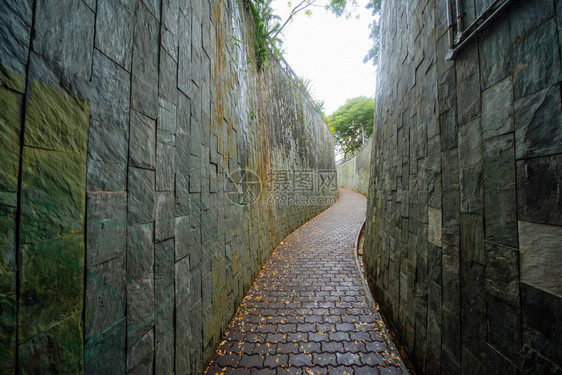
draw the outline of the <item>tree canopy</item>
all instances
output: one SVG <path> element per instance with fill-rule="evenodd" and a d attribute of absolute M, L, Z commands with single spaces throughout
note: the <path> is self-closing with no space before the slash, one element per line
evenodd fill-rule
<path fill-rule="evenodd" d="M 334 137 L 336 144 L 341 147 L 346 157 L 350 155 L 362 145 L 364 141 L 372 134 L 373 130 L 375 102 L 369 98 L 362 96 L 346 100 L 345 104 L 341 106 L 337 110 L 327 117 L 327 122 Z"/>

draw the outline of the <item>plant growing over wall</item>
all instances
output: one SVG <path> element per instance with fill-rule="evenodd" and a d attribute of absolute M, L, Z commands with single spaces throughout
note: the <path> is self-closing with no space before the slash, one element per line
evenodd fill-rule
<path fill-rule="evenodd" d="M 327 5 L 323 6 L 316 4 L 317 0 L 301 0 L 297 5 L 292 8 L 290 13 L 286 20 L 282 23 L 280 17 L 273 12 L 272 4 L 273 0 L 245 0 L 247 8 L 249 8 L 256 22 L 256 59 L 259 70 L 265 65 L 269 51 L 279 58 L 282 54 L 281 47 L 282 42 L 279 37 L 284 29 L 297 14 L 303 12 L 309 16 L 312 14 L 310 8 L 314 6 L 319 7 L 324 7 L 339 17 L 345 14 L 348 18 L 352 12 L 346 12 L 350 5 L 356 8 L 357 4 L 356 0 L 330 0 Z M 370 0 L 367 5 L 367 9 L 371 9 L 374 19 L 370 26 L 370 37 L 374 42 L 364 59 L 365 63 L 372 60 L 373 64 L 377 66 L 380 46 L 380 22 L 381 0 Z"/>
<path fill-rule="evenodd" d="M 325 118 L 324 107 L 325 103 L 324 101 L 320 101 L 314 98 L 311 93 L 312 85 L 312 81 L 304 76 L 299 76 L 296 81 L 296 85 L 304 92 L 307 93 L 316 111 L 320 114 L 323 119 Z M 295 97 L 297 94 L 295 92 Z"/>
<path fill-rule="evenodd" d="M 272 26 L 275 22 L 281 20 L 279 16 L 274 14 L 271 6 L 272 0 L 247 0 L 247 5 L 256 22 L 256 31 L 255 35 L 256 39 L 256 60 L 258 69 L 261 69 L 266 63 L 268 52 L 271 48 L 274 54 L 280 55 L 281 53 L 276 44 L 282 42 L 276 37 L 278 36 L 271 37 L 270 33 L 279 23 Z"/>
<path fill-rule="evenodd" d="M 269 49 L 275 56 L 279 57 L 283 54 L 280 49 L 282 42 L 280 38 L 284 29 L 297 14 L 303 12 L 309 16 L 312 14 L 310 8 L 317 5 L 315 0 L 301 0 L 297 5 L 292 8 L 288 17 L 283 23 L 279 22 L 282 19 L 277 15 L 273 13 L 272 4 L 273 0 L 246 0 L 251 13 L 256 21 L 256 50 L 258 67 L 264 67 Z M 342 0 L 331 0 L 330 4 L 326 7 L 330 9 L 331 3 Z M 288 2 L 289 6 L 291 6 L 291 2 Z"/>

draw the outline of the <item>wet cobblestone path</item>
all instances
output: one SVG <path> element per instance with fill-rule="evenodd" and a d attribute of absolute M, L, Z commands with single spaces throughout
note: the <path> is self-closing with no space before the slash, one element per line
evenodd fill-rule
<path fill-rule="evenodd" d="M 404 374 L 398 354 L 390 342 L 379 316 L 368 301 L 355 257 L 355 241 L 365 216 L 366 201 L 361 195 L 340 188 L 340 198 L 336 204 L 292 233 L 276 249 L 255 281 L 230 324 L 218 349 L 205 374 Z"/>

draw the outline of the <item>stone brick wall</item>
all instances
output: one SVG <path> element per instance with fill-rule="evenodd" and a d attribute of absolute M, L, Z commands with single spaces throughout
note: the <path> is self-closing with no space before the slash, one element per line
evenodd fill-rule
<path fill-rule="evenodd" d="M 335 170 L 330 132 L 312 106 L 283 69 L 274 60 L 261 73 L 256 70 L 253 34 L 254 21 L 240 1 L 120 0 L 0 0 L 0 160 L 0 373 L 82 373 L 156 373 L 197 374 L 204 369 L 234 311 L 271 251 L 285 236 L 328 206 L 270 204 L 266 181 L 272 171 L 321 170 L 320 191 L 302 194 L 333 198 L 337 193 L 328 181 Z M 238 169 L 251 169 L 262 183 L 260 199 L 251 205 L 236 205 L 230 194 L 235 191 L 227 176 Z"/>
<path fill-rule="evenodd" d="M 376 132 L 373 147 L 366 233 L 365 258 L 371 285 L 387 317 L 395 326 L 419 370 L 429 374 L 488 373 L 553 373 L 561 370 L 562 362 L 562 255 L 562 202 L 560 198 L 562 158 L 561 56 L 562 0 L 516 1 L 452 62 L 446 60 L 448 45 L 445 0 L 409 0 L 405 1 L 383 1 L 382 53 L 377 86 Z M 467 25 L 493 1 L 462 1 Z"/>
<path fill-rule="evenodd" d="M 349 160 L 337 166 L 336 166 L 338 186 L 355 191 L 367 196 L 369 185 L 371 159 L 372 137 L 363 149 L 359 153 Z"/>

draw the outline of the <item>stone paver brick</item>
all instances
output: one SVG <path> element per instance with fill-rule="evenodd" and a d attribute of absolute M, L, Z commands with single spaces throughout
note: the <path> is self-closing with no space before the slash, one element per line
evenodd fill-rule
<path fill-rule="evenodd" d="M 379 371 L 377 367 L 365 366 L 361 366 L 363 367 L 354 367 L 354 375 L 378 375 L 379 373 Z"/>
<path fill-rule="evenodd" d="M 393 366 L 390 366 L 386 368 L 380 368 L 379 370 L 379 374 L 382 375 L 398 375 L 403 374 L 402 370 Z"/>
<path fill-rule="evenodd" d="M 347 332 L 337 331 L 335 332 L 330 332 L 329 335 L 330 341 L 350 341 L 350 334 Z M 354 333 L 356 332 L 352 332 L 352 334 Z"/>
<path fill-rule="evenodd" d="M 349 352 L 356 353 L 361 352 L 366 353 L 367 351 L 366 346 L 364 342 L 352 341 L 350 342 L 343 342 L 343 350 L 340 352 Z"/>
<path fill-rule="evenodd" d="M 208 368 L 206 374 L 300 374 L 304 375 L 329 374 L 402 374 L 407 372 L 403 370 L 396 351 L 381 326 L 381 319 L 377 312 L 370 308 L 355 259 L 354 242 L 365 216 L 366 204 L 364 198 L 355 193 L 342 189 L 340 198 L 336 204 L 295 231 L 280 244 L 269 259 L 242 302 L 238 312 L 229 325 L 222 342 Z"/>
<path fill-rule="evenodd" d="M 224 375 L 251 375 L 251 371 L 248 369 L 247 369 L 239 367 L 235 368 L 227 368 L 225 372 L 224 370 Z"/>
<path fill-rule="evenodd" d="M 277 346 L 277 353 L 282 354 L 299 353 L 300 349 L 299 344 L 297 343 L 279 343 Z"/>
<path fill-rule="evenodd" d="M 289 364 L 294 367 L 312 366 L 312 355 L 310 354 L 291 354 L 289 357 Z"/>
<path fill-rule="evenodd" d="M 322 351 L 325 353 L 344 352 L 344 347 L 343 343 L 339 342 L 323 342 L 322 345 Z"/>
<path fill-rule="evenodd" d="M 224 349 L 224 350 L 229 351 L 233 353 L 244 354 L 250 354 L 254 352 L 255 344 L 248 342 L 232 342 L 230 347 Z"/>
<path fill-rule="evenodd" d="M 252 352 L 261 355 L 272 355 L 276 353 L 277 351 L 277 344 L 272 344 L 268 342 L 266 343 L 256 343 L 253 348 Z"/>
<path fill-rule="evenodd" d="M 385 362 L 383 356 L 379 354 L 375 353 L 360 353 L 361 362 L 362 364 L 377 367 L 375 366 L 383 367 L 385 366 Z"/>
<path fill-rule="evenodd" d="M 276 370 L 278 375 L 308 375 L 302 370 L 304 369 L 293 367 L 290 367 L 286 368 L 279 368 Z"/>
<path fill-rule="evenodd" d="M 250 374 L 253 375 L 276 375 L 277 373 L 278 372 L 273 369 L 267 368 L 253 368 L 255 369 L 251 369 Z"/>
<path fill-rule="evenodd" d="M 276 375 L 277 373 L 275 369 L 263 368 L 259 369 L 251 369 L 251 375 Z"/>
<path fill-rule="evenodd" d="M 360 354 L 352 353 L 337 353 L 337 363 L 341 365 L 351 366 L 352 365 L 361 365 L 361 359 L 359 355 Z"/>
<path fill-rule="evenodd" d="M 223 372 L 222 368 L 216 365 L 210 365 L 206 372 L 207 375 L 217 375 L 222 373 Z"/>
<path fill-rule="evenodd" d="M 230 352 L 217 356 L 213 362 L 217 365 L 223 367 L 230 366 L 234 367 L 238 365 L 238 361 L 239 362 L 241 357 L 237 354 L 231 354 Z"/>
<path fill-rule="evenodd" d="M 241 367 L 248 368 L 262 368 L 264 365 L 264 356 L 258 354 L 248 355 L 244 354 L 241 358 L 239 362 L 239 366 Z"/>
<path fill-rule="evenodd" d="M 272 368 L 281 367 L 283 366 L 286 367 L 288 366 L 289 355 L 278 354 L 276 355 L 272 355 L 266 356 L 264 364 L 264 366 Z"/>
<path fill-rule="evenodd" d="M 336 355 L 333 353 L 314 353 L 313 356 L 313 363 L 318 366 L 337 365 L 336 359 Z"/>
<path fill-rule="evenodd" d="M 320 343 L 314 342 L 302 342 L 300 343 L 299 344 L 299 351 L 303 353 L 322 352 Z"/>
<path fill-rule="evenodd" d="M 281 333 L 268 333 L 266 337 L 266 342 L 269 343 L 284 343 L 286 340 L 287 342 L 288 335 Z"/>
<path fill-rule="evenodd" d="M 342 366 L 338 366 L 334 367 L 330 366 L 329 368 L 328 366 L 328 374 L 333 375 L 352 375 L 353 373 L 353 368 Z"/>
<path fill-rule="evenodd" d="M 310 332 L 308 336 L 310 341 L 319 342 L 324 341 L 328 341 L 329 339 L 329 333 L 321 332 Z"/>
<path fill-rule="evenodd" d="M 328 369 L 323 367 L 310 367 L 312 368 L 305 369 L 305 374 L 308 375 L 321 375 L 328 374 Z"/>

